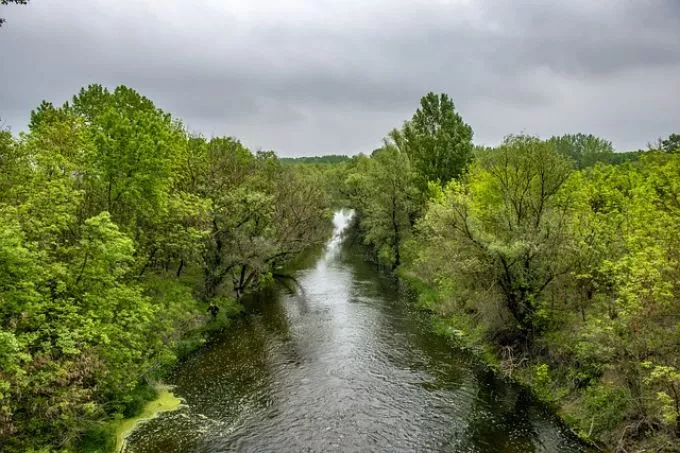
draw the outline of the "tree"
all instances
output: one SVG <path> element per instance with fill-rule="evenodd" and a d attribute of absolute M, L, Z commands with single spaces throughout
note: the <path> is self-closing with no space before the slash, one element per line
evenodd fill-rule
<path fill-rule="evenodd" d="M 344 155 L 322 155 L 324 156 L 286 157 L 280 158 L 281 163 L 286 164 L 301 164 L 316 165 L 331 166 L 348 162 L 352 159 L 348 156 Z"/>
<path fill-rule="evenodd" d="M 570 174 L 570 166 L 567 160 L 553 150 L 552 146 L 533 137 L 516 136 L 509 138 L 497 149 L 483 153 L 462 182 L 452 182 L 432 200 L 423 219 L 417 225 L 419 237 L 427 241 L 417 254 L 412 270 L 430 281 L 447 282 L 453 292 L 454 310 L 466 310 L 479 313 L 490 335 L 506 335 L 500 341 L 514 347 L 531 342 L 545 326 L 548 306 L 543 296 L 549 285 L 570 270 L 568 218 L 571 202 L 562 189 Z M 482 316 L 494 299 L 500 299 L 503 309 L 486 320 Z"/>
<path fill-rule="evenodd" d="M 559 339 L 553 349 L 559 355 L 566 350 L 587 377 L 591 407 L 585 411 L 584 419 L 596 417 L 595 431 L 609 442 L 630 442 L 640 433 L 663 431 L 680 435 L 680 364 L 677 353 L 680 343 L 676 320 L 679 305 L 677 283 L 680 276 L 680 260 L 677 252 L 680 242 L 677 225 L 680 220 L 680 187 L 678 179 L 680 161 L 675 154 L 649 153 L 636 164 L 600 168 L 572 188 L 585 194 L 587 209 L 580 209 L 583 226 L 578 233 L 579 253 L 588 264 L 577 272 L 578 286 L 585 286 L 589 290 L 583 295 L 586 315 L 565 322 L 571 325 L 569 339 L 577 339 L 571 346 L 559 347 Z M 597 399 L 610 400 L 617 397 L 617 411 L 603 419 Z"/>
<path fill-rule="evenodd" d="M 288 261 L 305 249 L 322 242 L 328 227 L 327 201 L 319 170 L 302 166 L 283 166 L 272 152 L 260 152 L 254 155 L 238 141 L 230 138 L 214 138 L 208 142 L 198 139 L 191 140 L 190 176 L 187 181 L 198 196 L 209 202 L 209 230 L 203 250 L 202 263 L 204 278 L 202 294 L 205 301 L 209 302 L 226 294 L 232 294 L 238 299 L 247 292 L 274 278 L 279 266 Z M 231 283 L 231 292 L 224 289 L 225 283 Z"/>
<path fill-rule="evenodd" d="M 680 333 L 678 326 L 680 263 L 680 234 L 677 226 L 680 219 L 680 161 L 674 153 L 649 153 L 636 162 L 613 166 L 601 165 L 582 171 L 569 171 L 570 162 L 548 143 L 528 137 L 513 137 L 496 150 L 481 152 L 465 178 L 434 194 L 423 218 L 417 224 L 415 237 L 408 246 L 406 272 L 427 284 L 420 298 L 430 308 L 445 316 L 444 325 L 466 344 L 491 346 L 503 369 L 524 381 L 550 401 L 561 403 L 573 426 L 584 436 L 600 440 L 616 448 L 627 448 L 644 438 L 659 451 L 672 451 L 680 432 Z"/>
<path fill-rule="evenodd" d="M 14 450 L 51 445 L 74 446 L 82 429 L 81 422 L 107 414 L 103 404 L 127 394 L 150 364 L 157 351 L 152 330 L 154 308 L 142 293 L 142 287 L 129 280 L 131 267 L 134 263 L 134 242 L 112 222 L 107 211 L 88 218 L 84 216 L 85 185 L 83 179 L 92 145 L 82 120 L 73 114 L 65 114 L 35 125 L 18 145 L 30 161 L 22 195 L 0 206 L 2 262 L 0 268 L 0 332 L 4 342 L 3 360 L 9 364 L 9 372 L 0 377 L 4 391 L 10 390 L 3 402 L 0 416 L 7 421 L 1 434 L 3 444 Z"/>
<path fill-rule="evenodd" d="M 29 131 L 17 137 L 0 130 L 0 443 L 4 451 L 84 451 L 87 438 L 102 449 L 101 435 L 109 419 L 134 415 L 148 396 L 153 375 L 176 360 L 175 353 L 183 335 L 211 320 L 202 301 L 237 312 L 236 299 L 286 274 L 282 267 L 306 248 L 322 243 L 330 229 L 324 171 L 312 165 L 282 166 L 273 151 L 253 154 L 233 138 L 205 139 L 186 135 L 181 124 L 138 93 L 124 86 L 111 90 L 93 84 L 60 108 L 45 101 L 32 112 Z"/>
<path fill-rule="evenodd" d="M 473 135 L 472 128 L 464 122 L 459 114 L 455 110 L 454 104 L 447 94 L 437 95 L 430 92 L 420 100 L 420 107 L 410 121 L 405 122 L 401 130 L 393 130 L 390 134 L 390 138 L 397 147 L 408 154 L 414 168 L 424 180 L 421 184 L 422 188 L 426 187 L 428 181 L 436 181 L 443 186 L 452 179 L 460 177 L 466 170 L 472 159 L 473 153 L 472 139 Z"/>
<path fill-rule="evenodd" d="M 394 145 L 386 144 L 383 148 L 376 150 L 371 158 L 361 158 L 355 170 L 350 172 L 345 183 L 351 204 L 360 214 L 360 222 L 364 235 L 364 240 L 375 248 L 380 261 L 387 264 L 394 270 L 401 264 L 402 258 L 401 248 L 403 242 L 410 234 L 411 222 L 417 206 L 420 195 L 414 184 L 415 175 L 411 168 L 409 156 Z"/>
<path fill-rule="evenodd" d="M 138 236 L 133 228 L 152 222 L 166 208 L 167 196 L 172 185 L 174 168 L 179 164 L 185 142 L 182 129 L 169 115 L 154 106 L 152 102 L 126 86 L 119 86 L 112 92 L 99 85 L 92 85 L 74 97 L 72 106 L 65 105 L 64 109 L 71 110 L 83 118 L 88 127 L 95 145 L 96 153 L 93 157 L 93 181 L 92 194 L 98 197 L 97 204 L 102 204 L 111 214 L 113 219 L 133 235 Z"/>
<path fill-rule="evenodd" d="M 670 152 L 674 153 L 676 152 L 680 152 L 680 134 L 673 133 L 666 139 L 660 141 L 661 146 L 660 149 L 665 152 Z"/>
<path fill-rule="evenodd" d="M 17 143 L 9 132 L 0 130 L 0 206 L 4 203 L 11 204 L 16 203 L 25 191 L 23 184 L 30 175 L 30 158 L 26 153 L 24 148 Z"/>
<path fill-rule="evenodd" d="M 575 168 L 580 169 L 592 166 L 599 162 L 606 163 L 611 162 L 614 152 L 612 144 L 608 141 L 590 134 L 568 134 L 557 137 L 553 137 L 547 141 L 554 146 L 557 152 L 569 158 L 573 161 Z"/>

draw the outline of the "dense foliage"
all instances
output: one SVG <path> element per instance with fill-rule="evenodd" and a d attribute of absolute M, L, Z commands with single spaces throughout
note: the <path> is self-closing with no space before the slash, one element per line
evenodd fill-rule
<path fill-rule="evenodd" d="M 420 106 L 410 121 L 406 121 L 400 130 L 396 129 L 390 133 L 390 139 L 401 151 L 406 153 L 422 182 L 435 181 L 444 184 L 464 173 L 472 157 L 473 146 L 472 141 L 473 132 L 470 126 L 463 122 L 462 118 L 455 110 L 453 101 L 445 94 L 437 95 L 431 92 L 421 99 Z"/>
<path fill-rule="evenodd" d="M 680 156 L 677 152 L 677 134 L 659 142 L 658 150 L 617 155 L 608 141 L 586 134 L 566 135 L 545 140 L 527 136 L 510 136 L 495 148 L 470 148 L 471 135 L 446 96 L 426 95 L 412 122 L 407 122 L 403 131 L 391 133 L 386 145 L 369 156 L 357 156 L 346 168 L 342 196 L 358 213 L 358 227 L 366 243 L 374 247 L 376 259 L 394 269 L 419 290 L 421 304 L 438 315 L 440 329 L 464 347 L 476 348 L 505 374 L 529 384 L 540 398 L 555 405 L 567 421 L 584 437 L 603 442 L 608 447 L 626 452 L 633 446 L 651 451 L 676 451 L 680 441 L 680 197 Z M 431 106 L 447 106 L 445 115 Z"/>
<path fill-rule="evenodd" d="M 16 137 L 0 131 L 0 443 L 3 451 L 83 451 L 87 442 L 104 450 L 106 441 L 90 442 L 111 418 L 129 415 L 139 406 L 139 395 L 161 367 L 173 362 L 183 337 L 191 330 L 234 309 L 242 294 L 272 282 L 281 272 L 281 266 L 301 251 L 325 239 L 329 225 L 328 205 L 320 171 L 312 167 L 282 166 L 273 152 L 252 153 L 234 139 L 190 137 L 177 121 L 130 88 L 119 87 L 112 91 L 96 85 L 83 89 L 71 102 L 57 108 L 45 101 L 32 113 L 29 132 Z"/>
<path fill-rule="evenodd" d="M 667 138 L 660 141 L 659 149 L 665 152 L 675 153 L 680 152 L 680 134 L 673 133 Z"/>
<path fill-rule="evenodd" d="M 568 134 L 558 137 L 554 137 L 548 140 L 556 152 L 570 158 L 576 168 L 581 169 L 592 166 L 599 162 L 611 162 L 614 155 L 614 150 L 611 142 L 589 134 L 580 134 Z"/>
<path fill-rule="evenodd" d="M 280 159 L 282 163 L 287 164 L 302 164 L 325 165 L 332 165 L 344 163 L 348 162 L 352 159 L 345 155 L 324 155 L 322 156 L 292 157 L 284 157 Z"/>
<path fill-rule="evenodd" d="M 44 101 L 32 114 L 28 132 L 16 136 L 0 130 L 0 443 L 5 451 L 106 451 L 109 420 L 132 415 L 149 395 L 148 385 L 194 341 L 186 336 L 237 311 L 239 298 L 284 276 L 283 265 L 327 237 L 331 207 L 344 206 L 355 208 L 358 231 L 378 261 L 413 283 L 422 305 L 437 315 L 439 329 L 463 346 L 477 349 L 502 372 L 529 385 L 539 397 L 552 404 L 581 435 L 619 450 L 675 451 L 680 439 L 680 162 L 677 133 L 663 140 L 650 152 L 614 153 L 610 142 L 584 133 L 544 139 L 510 135 L 498 147 L 474 147 L 471 128 L 464 122 L 447 95 L 426 94 L 412 119 L 388 135 L 383 146 L 369 155 L 280 160 L 271 152 L 252 153 L 233 137 L 207 139 L 188 135 L 180 122 L 128 87 L 109 90 L 97 85 L 86 88 L 61 108 Z"/>

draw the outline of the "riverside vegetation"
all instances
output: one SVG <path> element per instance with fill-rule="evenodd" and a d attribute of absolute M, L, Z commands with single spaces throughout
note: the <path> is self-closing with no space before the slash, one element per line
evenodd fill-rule
<path fill-rule="evenodd" d="M 426 94 L 412 119 L 388 135 L 383 146 L 367 156 L 279 160 L 272 151 L 252 153 L 232 137 L 206 139 L 188 134 L 180 122 L 128 87 L 108 90 L 93 84 L 60 108 L 45 102 L 33 112 L 27 133 L 0 132 L 0 443 L 6 452 L 109 451 L 115 443 L 113 420 L 134 416 L 154 394 L 153 385 L 181 356 L 204 342 L 210 330 L 225 328 L 243 296 L 285 278 L 285 264 L 328 238 L 331 207 L 352 207 L 356 213 L 357 232 L 373 251 L 375 260 L 396 273 L 418 291 L 420 304 L 435 315 L 437 329 L 461 347 L 475 349 L 500 372 L 529 386 L 537 396 L 552 405 L 581 436 L 618 450 L 676 451 L 680 433 L 680 264 L 680 136 L 673 135 L 648 152 L 614 153 L 609 141 L 581 133 L 546 139 L 512 135 L 496 148 L 474 147 L 472 128 L 461 119 L 448 95 Z"/>
<path fill-rule="evenodd" d="M 528 385 L 539 398 L 551 404 L 579 435 L 616 451 L 680 451 L 680 135 L 673 134 L 646 152 L 614 153 L 610 142 L 587 134 L 566 135 L 545 140 L 523 135 L 507 137 L 497 148 L 474 147 L 471 129 L 456 112 L 450 97 L 429 93 L 411 120 L 389 134 L 384 145 L 370 156 L 357 156 L 343 169 L 347 177 L 340 191 L 346 203 L 358 212 L 358 227 L 366 243 L 373 247 L 375 260 L 396 271 L 418 291 L 420 304 L 435 314 L 437 328 L 460 346 L 475 349 L 503 374 Z"/>
<path fill-rule="evenodd" d="M 112 91 L 96 85 L 84 89 L 70 102 L 58 108 L 45 101 L 32 114 L 28 131 L 15 137 L 6 131 L 0 132 L 0 444 L 2 452 L 109 451 L 115 443 L 113 420 L 135 415 L 154 394 L 152 383 L 182 354 L 204 342 L 207 330 L 224 327 L 229 316 L 238 312 L 241 295 L 268 285 L 282 276 L 282 266 L 300 252 L 325 240 L 330 231 L 330 212 L 321 172 L 310 167 L 282 165 L 272 152 L 251 152 L 233 138 L 206 139 L 188 135 L 180 123 L 135 91 L 121 86 Z"/>

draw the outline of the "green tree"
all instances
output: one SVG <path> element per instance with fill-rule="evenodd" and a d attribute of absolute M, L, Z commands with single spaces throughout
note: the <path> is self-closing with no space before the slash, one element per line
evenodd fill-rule
<path fill-rule="evenodd" d="M 93 150 L 88 131 L 82 119 L 70 112 L 62 112 L 47 121 L 38 121 L 15 147 L 20 148 L 20 161 L 29 160 L 30 166 L 21 168 L 23 190 L 20 197 L 12 197 L 0 206 L 3 261 L 0 265 L 0 327 L 4 343 L 4 359 L 10 366 L 1 384 L 9 394 L 4 395 L 1 412 L 7 424 L 2 431 L 3 442 L 12 449 L 58 445 L 73 449 L 86 422 L 111 412 L 109 401 L 115 401 L 126 395 L 151 363 L 151 357 L 158 352 L 152 327 L 154 309 L 142 294 L 143 288 L 129 279 L 134 259 L 134 244 L 104 212 L 88 218 L 84 210 L 86 196 L 88 163 Z"/>
<path fill-rule="evenodd" d="M 608 141 L 590 134 L 579 134 L 568 134 L 557 137 L 553 137 L 547 141 L 552 144 L 557 152 L 571 159 L 577 169 L 580 169 L 592 166 L 599 162 L 607 163 L 612 160 L 614 153 L 612 144 Z"/>
<path fill-rule="evenodd" d="M 450 286 L 453 307 L 479 313 L 491 336 L 507 330 L 512 346 L 519 346 L 515 341 L 528 342 L 545 327 L 549 314 L 544 294 L 550 284 L 570 270 L 568 219 L 571 202 L 562 189 L 571 172 L 569 162 L 553 150 L 552 146 L 533 137 L 517 136 L 508 138 L 499 148 L 482 154 L 463 182 L 450 183 L 442 194 L 434 197 L 424 217 L 418 224 L 419 237 L 427 244 L 418 252 L 411 268 L 430 282 L 444 282 Z M 482 315 L 490 306 L 485 300 L 502 302 L 502 310 L 495 314 L 487 312 L 486 320 Z"/>
<path fill-rule="evenodd" d="M 348 162 L 352 159 L 348 156 L 344 155 L 325 155 L 321 156 L 297 157 L 285 157 L 280 159 L 283 164 L 298 164 L 321 165 L 325 166 L 328 165 L 335 165 Z"/>
<path fill-rule="evenodd" d="M 680 134 L 674 133 L 667 138 L 660 141 L 661 146 L 660 149 L 666 152 L 680 152 Z"/>
<path fill-rule="evenodd" d="M 680 366 L 676 352 L 680 346 L 680 337 L 675 323 L 666 321 L 677 314 L 678 298 L 676 284 L 680 270 L 677 249 L 680 239 L 676 226 L 680 218 L 677 155 L 647 154 L 638 164 L 603 168 L 581 181 L 580 188 L 587 196 L 588 210 L 582 210 L 582 222 L 587 226 L 579 231 L 580 255 L 587 257 L 585 271 L 578 271 L 579 285 L 589 289 L 584 296 L 587 311 L 580 321 L 572 320 L 570 338 L 579 340 L 568 351 L 583 368 L 591 370 L 589 380 L 593 397 L 605 398 L 616 393 L 625 395 L 615 414 L 602 418 L 600 404 L 587 405 L 586 416 L 598 421 L 590 429 L 609 442 L 620 441 L 630 442 L 643 431 L 680 432 L 680 420 L 677 372 Z"/>
<path fill-rule="evenodd" d="M 97 84 L 82 90 L 73 100 L 72 107 L 67 105 L 64 109 L 71 110 L 83 118 L 92 136 L 96 151 L 92 164 L 92 195 L 98 198 L 93 201 L 110 212 L 113 219 L 134 236 L 140 234 L 134 228 L 153 223 L 155 218 L 166 209 L 168 194 L 172 185 L 175 166 L 179 164 L 185 142 L 183 130 L 170 116 L 154 106 L 152 102 L 129 88 L 121 86 L 110 92 Z"/>
<path fill-rule="evenodd" d="M 374 247 L 380 261 L 389 265 L 394 269 L 400 265 L 402 260 L 401 248 L 404 241 L 410 234 L 411 223 L 419 203 L 420 194 L 414 186 L 415 175 L 411 168 L 409 156 L 394 145 L 387 144 L 382 148 L 375 151 L 370 159 L 365 157 L 359 159 L 355 169 L 350 172 L 345 183 L 351 204 L 359 213 L 360 223 L 366 242 Z"/>
<path fill-rule="evenodd" d="M 27 178 L 30 177 L 30 162 L 29 157 L 26 153 L 24 148 L 17 143 L 8 131 L 0 131 L 0 206 L 4 203 L 11 204 L 17 203 L 25 194 L 25 189 L 24 184 Z"/>
<path fill-rule="evenodd" d="M 210 228 L 202 259 L 204 277 L 203 296 L 206 302 L 225 294 L 223 285 L 230 281 L 232 294 L 238 299 L 247 291 L 257 287 L 263 282 L 273 277 L 278 267 L 308 247 L 322 242 L 328 227 L 327 203 L 320 171 L 303 167 L 283 167 L 272 152 L 262 152 L 254 155 L 238 141 L 228 138 L 216 138 L 207 142 L 197 139 L 190 141 L 192 151 L 189 183 L 200 197 L 208 201 L 211 207 L 209 215 Z"/>
<path fill-rule="evenodd" d="M 414 168 L 422 177 L 426 181 L 437 181 L 443 186 L 452 179 L 460 177 L 466 170 L 473 157 L 473 147 L 472 142 L 473 132 L 471 127 L 465 123 L 461 117 L 455 110 L 454 104 L 447 94 L 437 95 L 430 92 L 420 100 L 420 106 L 410 121 L 405 122 L 401 130 L 393 130 L 390 134 L 390 138 L 397 147 L 408 154 Z M 423 190 L 427 183 L 421 183 Z"/>

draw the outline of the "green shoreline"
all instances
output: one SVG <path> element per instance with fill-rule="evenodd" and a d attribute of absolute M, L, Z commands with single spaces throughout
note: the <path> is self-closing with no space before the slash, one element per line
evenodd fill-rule
<path fill-rule="evenodd" d="M 146 403 L 141 413 L 135 417 L 114 421 L 116 440 L 115 452 L 120 453 L 124 449 L 128 436 L 136 429 L 139 424 L 155 418 L 162 413 L 174 411 L 182 407 L 183 401 L 172 393 L 172 386 L 159 384 L 154 387 L 157 392 L 157 397 L 153 400 Z"/>
<path fill-rule="evenodd" d="M 471 332 L 452 328 L 447 322 L 447 317 L 433 310 L 429 304 L 438 297 L 436 291 L 425 282 L 407 272 L 402 271 L 395 274 L 400 281 L 406 284 L 412 293 L 414 308 L 429 315 L 432 334 L 443 337 L 450 343 L 451 347 L 467 351 L 476 359 L 478 364 L 486 367 L 499 377 L 522 387 L 530 392 L 537 401 L 544 405 L 562 422 L 563 426 L 585 444 L 596 450 L 602 451 L 608 448 L 600 439 L 589 436 L 580 429 L 573 416 L 567 409 L 567 403 L 558 399 L 545 398 L 534 383 L 527 375 L 529 368 L 526 367 L 513 376 L 504 373 L 501 367 L 501 360 L 496 353 L 492 344 L 473 339 Z"/>

